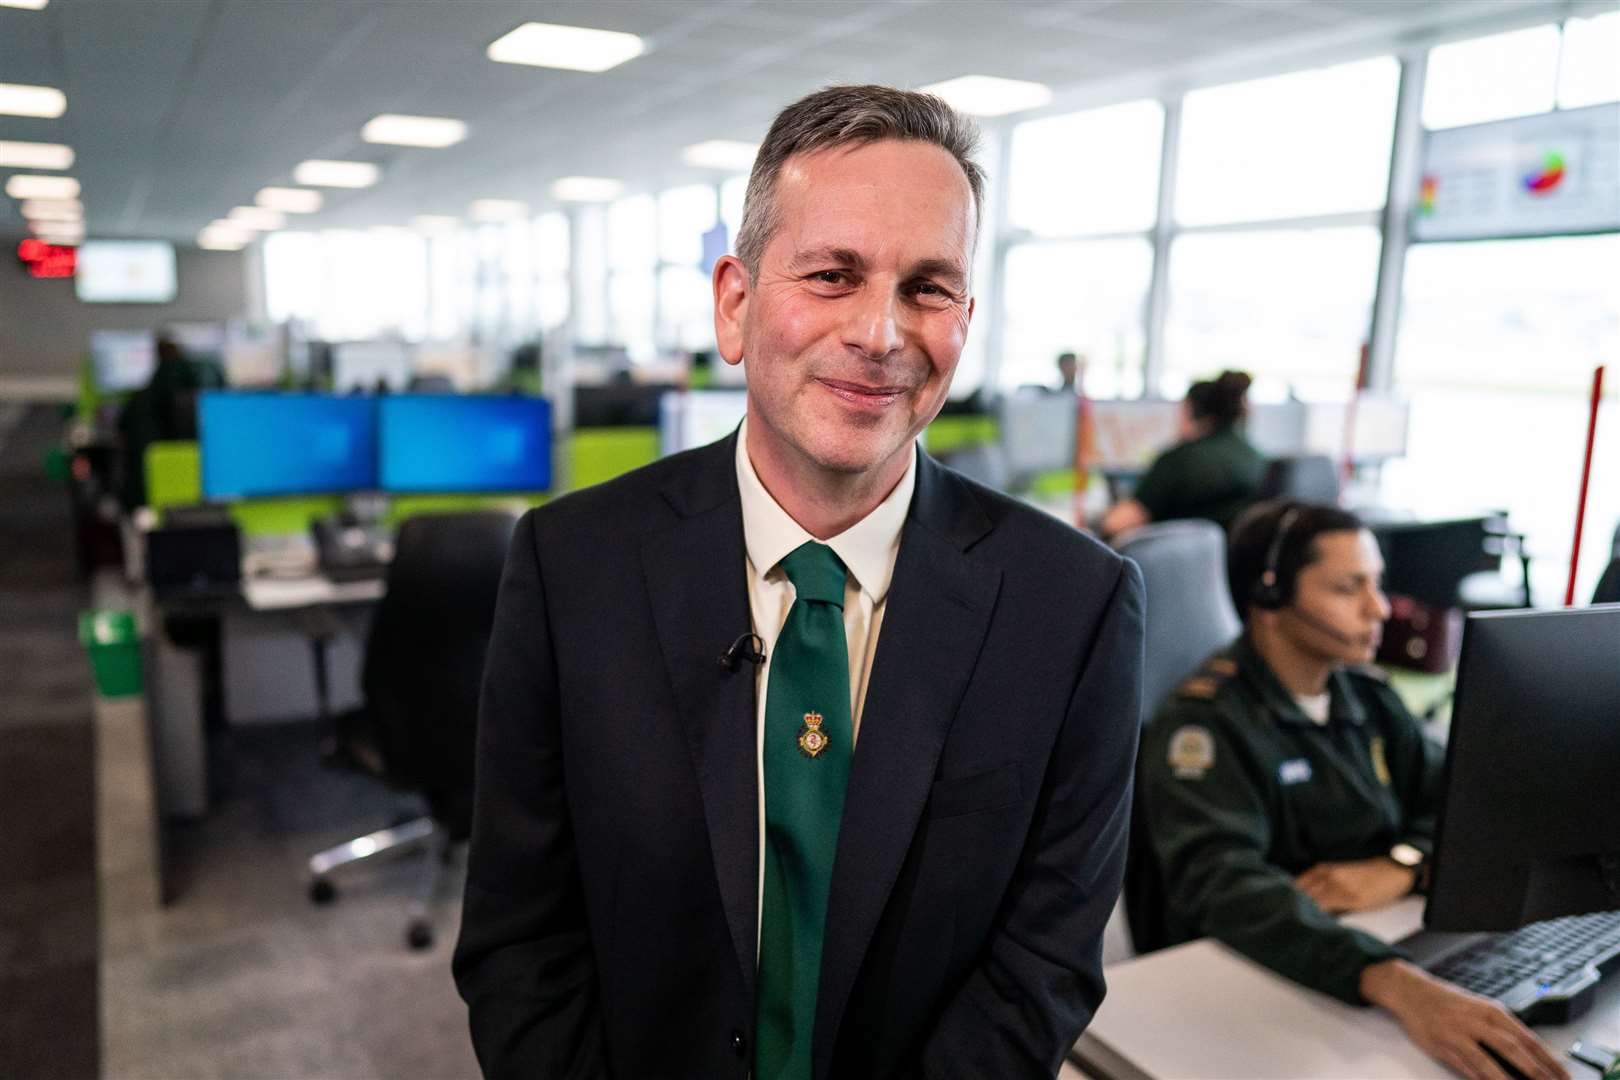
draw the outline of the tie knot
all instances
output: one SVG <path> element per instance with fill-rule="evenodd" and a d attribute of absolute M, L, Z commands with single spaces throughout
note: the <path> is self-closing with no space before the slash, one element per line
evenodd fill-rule
<path fill-rule="evenodd" d="M 845 566 L 829 546 L 815 541 L 807 541 L 782 559 L 780 564 L 794 586 L 799 599 L 829 603 L 843 609 L 846 575 Z"/>

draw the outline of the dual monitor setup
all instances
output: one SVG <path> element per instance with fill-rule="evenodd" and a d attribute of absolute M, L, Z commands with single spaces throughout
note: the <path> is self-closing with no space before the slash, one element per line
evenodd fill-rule
<path fill-rule="evenodd" d="M 199 400 L 199 431 L 203 498 L 213 503 L 266 497 L 377 492 L 393 494 L 436 493 L 530 493 L 548 490 L 552 483 L 551 406 L 546 399 L 526 396 L 436 395 L 368 396 L 303 393 L 246 393 L 224 391 L 203 393 Z"/>

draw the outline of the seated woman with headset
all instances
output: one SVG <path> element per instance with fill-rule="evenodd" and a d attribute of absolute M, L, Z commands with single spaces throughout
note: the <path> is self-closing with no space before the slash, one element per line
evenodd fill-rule
<path fill-rule="evenodd" d="M 1245 632 L 1183 683 L 1146 729 L 1140 765 L 1142 810 L 1164 891 L 1169 944 L 1208 935 L 1292 980 L 1352 1004 L 1381 1006 L 1392 1014 L 1419 1049 L 1464 1076 L 1500 1080 L 1508 1075 L 1490 1056 L 1496 1054 L 1530 1077 L 1566 1075 L 1549 1051 L 1507 1010 L 1422 972 L 1388 944 L 1337 922 L 1333 915 L 1382 906 L 1420 888 L 1433 837 L 1442 757 L 1377 669 L 1369 667 L 1390 609 L 1379 587 L 1383 566 L 1378 544 L 1355 516 L 1334 507 L 1279 501 L 1254 506 L 1234 524 L 1229 550 L 1229 583 L 1245 614 Z"/>
<path fill-rule="evenodd" d="M 1252 379 L 1245 372 L 1225 371 L 1215 380 L 1197 382 L 1188 390 L 1181 411 L 1177 444 L 1160 455 L 1144 474 L 1131 497 L 1112 506 L 1101 519 L 1102 535 L 1115 536 L 1150 522 L 1186 518 L 1205 518 L 1224 528 L 1257 498 L 1266 465 L 1265 458 L 1248 442 L 1240 427 L 1247 414 L 1246 395 Z"/>

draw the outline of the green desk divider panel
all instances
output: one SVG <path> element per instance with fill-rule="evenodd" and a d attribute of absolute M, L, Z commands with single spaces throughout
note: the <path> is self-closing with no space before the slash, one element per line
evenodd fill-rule
<path fill-rule="evenodd" d="M 93 424 L 100 399 L 95 383 L 92 360 L 89 354 L 85 354 L 82 359 L 79 371 L 77 403 L 78 419 L 87 424 Z"/>
<path fill-rule="evenodd" d="M 936 457 L 974 446 L 999 442 L 999 430 L 996 419 L 992 416 L 974 415 L 952 415 L 937 417 L 926 429 L 925 446 L 930 455 Z"/>
<path fill-rule="evenodd" d="M 1076 489 L 1074 469 L 1054 470 L 1036 474 L 1030 479 L 1030 493 L 1038 497 L 1047 497 L 1071 493 Z"/>
<path fill-rule="evenodd" d="M 544 493 L 524 493 L 505 495 L 452 493 L 448 494 L 416 494 L 395 496 L 391 501 L 386 516 L 387 523 L 396 525 L 408 517 L 425 514 L 475 510 L 492 510 L 501 509 L 518 512 L 544 504 L 549 496 Z"/>
<path fill-rule="evenodd" d="M 196 505 L 201 499 L 200 456 L 198 443 L 190 441 L 162 441 L 149 444 L 145 456 L 146 486 L 146 505 L 157 511 L 170 507 Z"/>
<path fill-rule="evenodd" d="M 660 452 L 660 437 L 657 427 L 579 428 L 570 435 L 568 446 L 570 457 L 569 475 L 572 489 L 578 489 L 608 480 L 657 460 Z"/>
<path fill-rule="evenodd" d="M 228 511 L 245 536 L 276 536 L 307 532 L 313 519 L 338 514 L 343 508 L 342 496 L 327 496 L 300 496 L 252 499 L 231 504 Z"/>

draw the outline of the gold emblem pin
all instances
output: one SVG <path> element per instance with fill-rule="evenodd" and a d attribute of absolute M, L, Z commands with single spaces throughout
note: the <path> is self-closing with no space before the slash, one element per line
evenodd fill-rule
<path fill-rule="evenodd" d="M 807 757 L 813 759 L 826 749 L 830 741 L 829 736 L 821 730 L 824 718 L 819 712 L 807 712 L 804 717 L 804 727 L 798 737 L 798 745 L 802 753 Z"/>
<path fill-rule="evenodd" d="M 1383 736 L 1373 736 L 1369 742 L 1369 750 L 1372 764 L 1376 778 L 1383 786 L 1388 787 L 1392 785 L 1392 778 L 1387 761 L 1385 742 Z"/>

